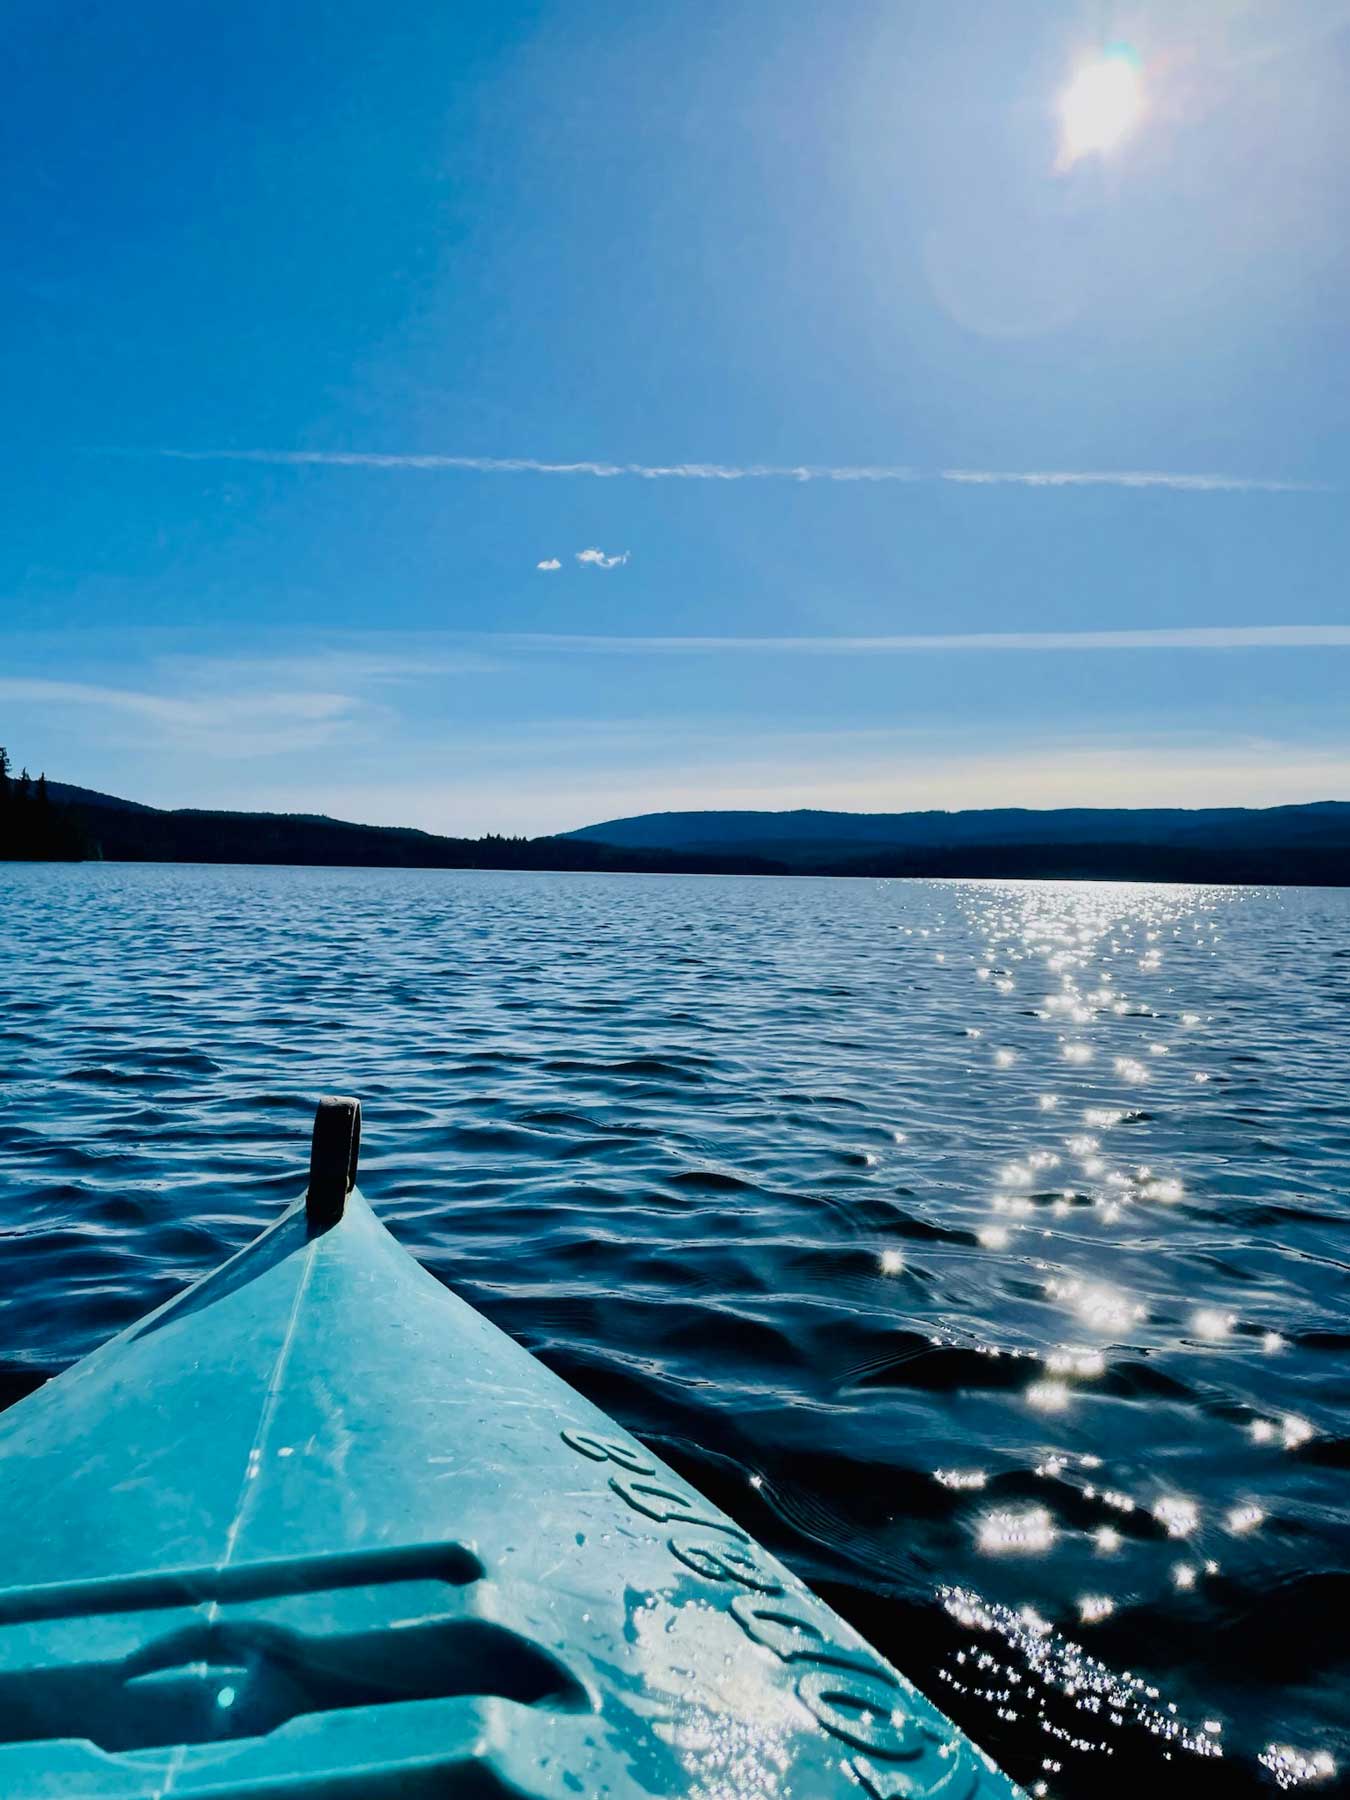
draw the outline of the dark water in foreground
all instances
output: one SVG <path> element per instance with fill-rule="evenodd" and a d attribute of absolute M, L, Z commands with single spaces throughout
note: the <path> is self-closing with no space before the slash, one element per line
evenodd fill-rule
<path fill-rule="evenodd" d="M 1145 1781 L 1160 1796 L 1334 1790 L 1350 1758 L 1350 893 L 1079 884 L 845 882 L 230 868 L 0 866 L 0 1377 L 11 1400 L 235 1250 L 301 1188 L 312 1104 L 322 1090 L 360 1093 L 367 1113 L 362 1186 L 401 1238 L 441 1276 L 659 1450 L 804 1574 L 1031 1788 L 1082 1797 Z"/>

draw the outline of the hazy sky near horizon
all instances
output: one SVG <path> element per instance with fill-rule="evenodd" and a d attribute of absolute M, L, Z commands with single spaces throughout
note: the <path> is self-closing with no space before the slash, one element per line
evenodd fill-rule
<path fill-rule="evenodd" d="M 345 0 L 183 5 L 13 0 L 0 27 L 8 67 L 0 327 L 6 529 L 0 536 L 0 741 L 36 771 L 157 803 L 311 810 L 448 831 L 550 830 L 660 807 L 1271 803 L 1350 796 L 1350 0 L 1144 0 L 1129 6 L 997 0 L 693 0 L 684 6 Z M 1139 117 L 1107 151 L 1066 142 L 1062 96 L 1101 57 L 1129 67 Z"/>

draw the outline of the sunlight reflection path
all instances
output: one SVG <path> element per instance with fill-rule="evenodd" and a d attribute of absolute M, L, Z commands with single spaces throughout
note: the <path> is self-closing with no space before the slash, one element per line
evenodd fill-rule
<path fill-rule="evenodd" d="M 1040 1368 L 1028 1382 L 1001 1389 L 1002 1405 L 1029 1409 L 1072 1441 L 1088 1434 L 1102 1455 L 1059 1447 L 1039 1454 L 1033 1475 L 1055 1489 L 1045 1504 L 984 1506 L 970 1517 L 980 1553 L 1024 1568 L 1028 1559 L 1060 1559 L 1062 1578 L 1045 1569 L 1036 1593 L 1063 1592 L 1061 1619 L 954 1585 L 938 1589 L 947 1613 L 976 1634 L 943 1671 L 957 1692 L 987 1699 L 1001 1719 L 1023 1718 L 1030 1707 L 1053 1748 L 1034 1791 L 1048 1795 L 1065 1756 L 1113 1756 L 1124 1730 L 1148 1732 L 1173 1756 L 1223 1757 L 1223 1719 L 1185 1716 L 1154 1684 L 1086 1654 L 1067 1631 L 1103 1627 L 1122 1610 L 1168 1612 L 1222 1572 L 1209 1540 L 1255 1540 L 1268 1518 L 1259 1496 L 1241 1486 L 1226 1507 L 1202 1509 L 1171 1473 L 1190 1447 L 1183 1362 L 1219 1354 L 1273 1354 L 1285 1341 L 1270 1319 L 1247 1319 L 1227 1303 L 1222 1283 L 1209 1295 L 1194 1287 L 1191 1257 L 1180 1298 L 1169 1221 L 1202 1219 L 1207 1201 L 1170 1168 L 1136 1158 L 1158 1109 L 1178 1108 L 1212 1073 L 1202 1065 L 1211 1017 L 1173 1007 L 1168 955 L 1213 959 L 1219 952 L 1222 908 L 1234 901 L 1210 889 L 1093 884 L 971 883 L 961 890 L 981 947 L 969 960 L 975 980 L 1015 1010 L 1003 1042 L 980 1048 L 989 1081 L 1027 1080 L 1027 1064 L 1055 1067 L 1055 1088 L 1036 1097 L 1044 1128 L 990 1174 L 986 1220 L 973 1228 L 978 1253 L 1004 1261 L 1003 1291 L 1041 1294 L 1041 1306 L 1023 1305 L 1029 1342 L 973 1345 L 983 1356 L 1035 1359 Z M 1282 1788 L 1327 1778 L 1335 1766 L 1327 1751 L 1269 1745 L 1257 1758 Z M 1310 1421 L 1290 1415 L 1241 1421 L 1250 1444 L 1295 1451 L 1314 1434 Z M 1016 1486 L 1021 1476 L 993 1469 L 935 1472 L 935 1479 L 969 1509 L 964 1491 Z M 1086 1557 L 1098 1564 L 1088 1588 Z"/>

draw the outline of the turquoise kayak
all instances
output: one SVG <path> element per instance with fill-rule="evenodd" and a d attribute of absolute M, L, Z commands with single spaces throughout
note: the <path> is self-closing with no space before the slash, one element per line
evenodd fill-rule
<path fill-rule="evenodd" d="M 325 1100 L 318 1109 L 307 1194 L 230 1262 L 0 1416 L 0 1797 L 340 1797 L 359 1800 L 624 1800 L 674 1795 L 705 1800 L 1008 1800 L 1020 1791 L 919 1692 L 740 1528 L 636 1440 L 423 1270 L 384 1229 L 355 1185 L 360 1113 L 355 1101 Z"/>

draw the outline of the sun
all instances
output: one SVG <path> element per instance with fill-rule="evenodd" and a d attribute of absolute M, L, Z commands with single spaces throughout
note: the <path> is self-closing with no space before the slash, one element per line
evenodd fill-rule
<path fill-rule="evenodd" d="M 1114 50 L 1081 66 L 1060 98 L 1061 142 L 1061 163 L 1066 166 L 1087 155 L 1108 153 L 1128 136 L 1144 111 L 1142 85 L 1138 60 L 1129 50 Z"/>

